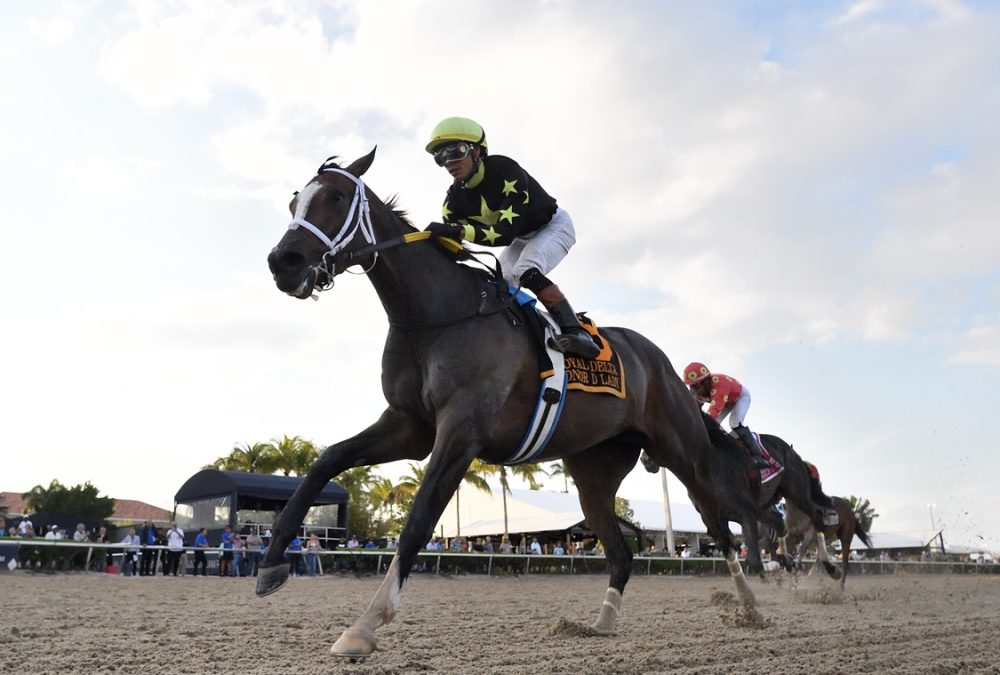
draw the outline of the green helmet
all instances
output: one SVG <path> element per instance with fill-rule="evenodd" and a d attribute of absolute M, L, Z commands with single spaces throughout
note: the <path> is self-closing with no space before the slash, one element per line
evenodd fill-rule
<path fill-rule="evenodd" d="M 427 152 L 432 153 L 435 147 L 450 142 L 464 141 L 487 148 L 485 132 L 480 124 L 470 119 L 459 117 L 449 117 L 438 123 L 431 132 L 431 137 L 425 148 Z"/>

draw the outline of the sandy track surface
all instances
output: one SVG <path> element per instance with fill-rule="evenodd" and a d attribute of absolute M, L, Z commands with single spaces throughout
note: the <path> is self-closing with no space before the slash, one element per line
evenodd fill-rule
<path fill-rule="evenodd" d="M 21 674 L 112 673 L 306 674 L 319 673 L 924 673 L 1000 673 L 1000 577 L 946 575 L 852 576 L 843 596 L 832 582 L 816 576 L 753 581 L 760 617 L 737 607 L 728 578 L 634 577 L 628 587 L 616 636 L 589 636 L 583 627 L 594 621 L 607 581 L 604 576 L 454 577 L 415 576 L 404 590 L 402 611 L 394 622 L 379 632 L 379 650 L 368 661 L 353 664 L 328 655 L 329 645 L 366 607 L 380 579 L 339 576 L 294 579 L 279 593 L 260 600 L 253 595 L 253 579 L 127 577 L 93 574 L 44 575 L 22 572 L 0 577 L 4 619 L 0 649 L 0 672 Z"/>

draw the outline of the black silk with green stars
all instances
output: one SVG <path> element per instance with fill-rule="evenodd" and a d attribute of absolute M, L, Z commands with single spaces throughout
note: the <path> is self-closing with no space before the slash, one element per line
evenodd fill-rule
<path fill-rule="evenodd" d="M 556 201 L 514 160 L 500 155 L 491 155 L 484 158 L 478 171 L 465 182 L 451 185 L 442 208 L 443 221 L 447 223 L 455 223 L 465 226 L 465 239 L 477 244 L 489 246 L 502 246 L 510 244 L 515 238 L 538 230 L 549 222 L 557 209 Z"/>

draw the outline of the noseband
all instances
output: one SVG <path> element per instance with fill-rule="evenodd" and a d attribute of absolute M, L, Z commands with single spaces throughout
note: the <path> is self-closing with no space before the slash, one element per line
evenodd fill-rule
<path fill-rule="evenodd" d="M 310 232 L 326 245 L 328 249 L 323 255 L 315 272 L 324 271 L 328 280 L 319 290 L 325 290 L 333 286 L 337 260 L 344 248 L 351 243 L 359 231 L 370 245 L 375 245 L 375 237 L 370 214 L 369 201 L 365 193 L 365 186 L 362 179 L 342 169 L 330 167 L 321 169 L 321 172 L 331 172 L 338 173 L 350 179 L 356 187 L 352 202 L 343 224 L 334 239 L 330 239 L 321 229 L 303 218 L 293 218 L 288 227 L 291 231 L 301 227 Z M 363 272 L 368 273 L 377 260 L 378 254 L 374 249 L 371 266 Z"/>

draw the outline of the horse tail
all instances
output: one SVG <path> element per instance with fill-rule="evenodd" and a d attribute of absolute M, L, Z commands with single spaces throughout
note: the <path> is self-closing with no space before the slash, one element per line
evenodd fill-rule
<path fill-rule="evenodd" d="M 870 549 L 873 545 L 871 540 L 870 535 L 861 523 L 855 518 L 855 535 L 859 537 L 866 546 Z"/>
<path fill-rule="evenodd" d="M 810 487 L 810 494 L 812 501 L 825 507 L 832 508 L 834 507 L 834 501 L 824 492 L 820 481 L 818 475 L 814 475 L 811 471 L 809 475 Z"/>

